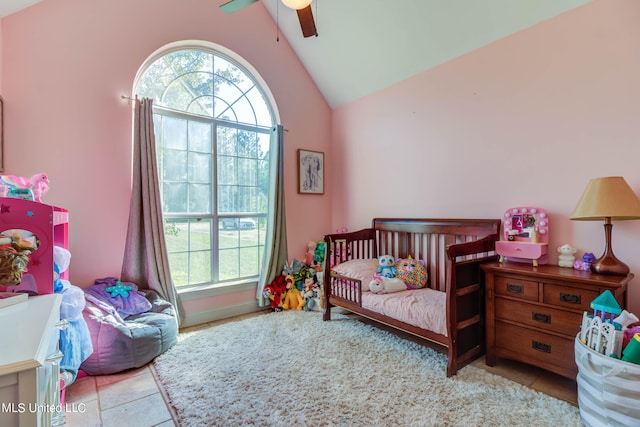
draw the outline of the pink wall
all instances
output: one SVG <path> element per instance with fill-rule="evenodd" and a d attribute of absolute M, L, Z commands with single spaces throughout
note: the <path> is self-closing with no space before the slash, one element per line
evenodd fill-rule
<path fill-rule="evenodd" d="M 328 152 L 330 137 L 330 109 L 284 38 L 276 42 L 275 23 L 260 3 L 231 16 L 221 13 L 218 2 L 208 0 L 48 0 L 2 19 L 2 84 L 6 110 L 5 149 L 7 173 L 27 176 L 42 171 L 48 172 L 52 188 L 45 197 L 45 202 L 70 209 L 71 282 L 79 286 L 88 286 L 97 278 L 120 273 L 127 222 L 130 189 L 131 139 L 131 108 L 119 96 L 131 94 L 136 73 L 147 57 L 163 45 L 180 40 L 207 40 L 229 48 L 243 57 L 258 70 L 275 97 L 282 122 L 289 131 L 285 136 L 285 165 L 287 213 L 291 256 L 304 252 L 307 240 L 317 240 L 329 229 L 330 217 L 319 214 L 328 196 L 301 196 L 296 191 L 296 159 L 298 147 Z M 225 296 L 215 302 L 224 304 Z"/>
<path fill-rule="evenodd" d="M 556 263 L 555 249 L 562 243 L 571 243 L 582 253 L 586 250 L 601 255 L 604 245 L 603 225 L 599 222 L 573 222 L 568 219 L 590 178 L 613 175 L 624 176 L 633 189 L 640 193 L 640 103 L 640 3 L 635 0 L 599 0 L 511 36 L 334 111 L 332 161 L 340 173 L 333 185 L 333 228 L 345 226 L 355 229 L 367 226 L 373 216 L 462 217 L 499 218 L 507 207 L 521 205 L 537 205 L 550 211 L 552 262 Z M 631 310 L 640 315 L 640 221 L 614 222 L 613 245 L 616 255 L 629 264 L 638 277 L 631 284 L 629 292 Z"/>

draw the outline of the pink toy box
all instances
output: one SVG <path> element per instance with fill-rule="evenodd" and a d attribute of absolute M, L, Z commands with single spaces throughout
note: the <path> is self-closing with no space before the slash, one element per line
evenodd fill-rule
<path fill-rule="evenodd" d="M 20 284 L 13 286 L 5 286 L 0 283 L 0 291 L 11 292 L 25 292 L 31 295 L 50 294 L 54 292 L 53 284 L 54 280 L 53 251 L 54 246 L 58 246 L 68 249 L 68 210 L 33 201 L 0 197 L 0 232 L 4 235 L 10 235 L 15 231 L 19 231 L 24 239 L 38 247 L 30 254 L 28 263 Z M 68 279 L 68 271 L 59 275 L 63 279 Z"/>

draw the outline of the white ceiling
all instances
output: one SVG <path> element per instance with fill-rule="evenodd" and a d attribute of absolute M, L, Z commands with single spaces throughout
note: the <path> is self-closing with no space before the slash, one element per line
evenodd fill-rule
<path fill-rule="evenodd" d="M 0 17 L 4 17 L 39 2 L 43 0 L 0 0 Z"/>
<path fill-rule="evenodd" d="M 433 67 L 564 12 L 587 3 L 593 0 L 313 0 L 312 6 L 319 37 L 303 38 L 295 11 L 289 9 L 276 0 L 262 0 L 261 4 L 255 4 L 247 7 L 265 7 L 277 23 L 282 35 L 287 39 L 331 107 L 337 107 L 372 93 Z M 5 16 L 42 0 L 0 0 L 0 16 Z M 230 19 L 242 19 L 242 10 L 230 15 Z M 222 4 L 228 0 L 210 0 Z M 264 36 L 275 38 L 275 32 Z"/>

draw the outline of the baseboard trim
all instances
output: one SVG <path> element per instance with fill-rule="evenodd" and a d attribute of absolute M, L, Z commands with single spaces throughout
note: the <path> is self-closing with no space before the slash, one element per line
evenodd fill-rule
<path fill-rule="evenodd" d="M 209 310 L 192 313 L 186 313 L 185 317 L 179 328 L 184 328 L 197 325 L 237 316 L 262 311 L 266 308 L 258 306 L 257 299 L 239 304 L 217 308 Z"/>

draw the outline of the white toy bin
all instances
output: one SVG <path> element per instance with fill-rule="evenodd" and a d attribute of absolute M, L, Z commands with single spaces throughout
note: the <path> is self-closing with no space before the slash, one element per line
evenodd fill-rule
<path fill-rule="evenodd" d="M 640 426 L 640 365 L 627 362 L 595 352 L 581 342 L 578 335 L 575 340 L 575 360 L 579 371 L 577 377 L 579 408 L 582 420 L 587 427 L 614 426 L 624 426 L 635 427 Z"/>

